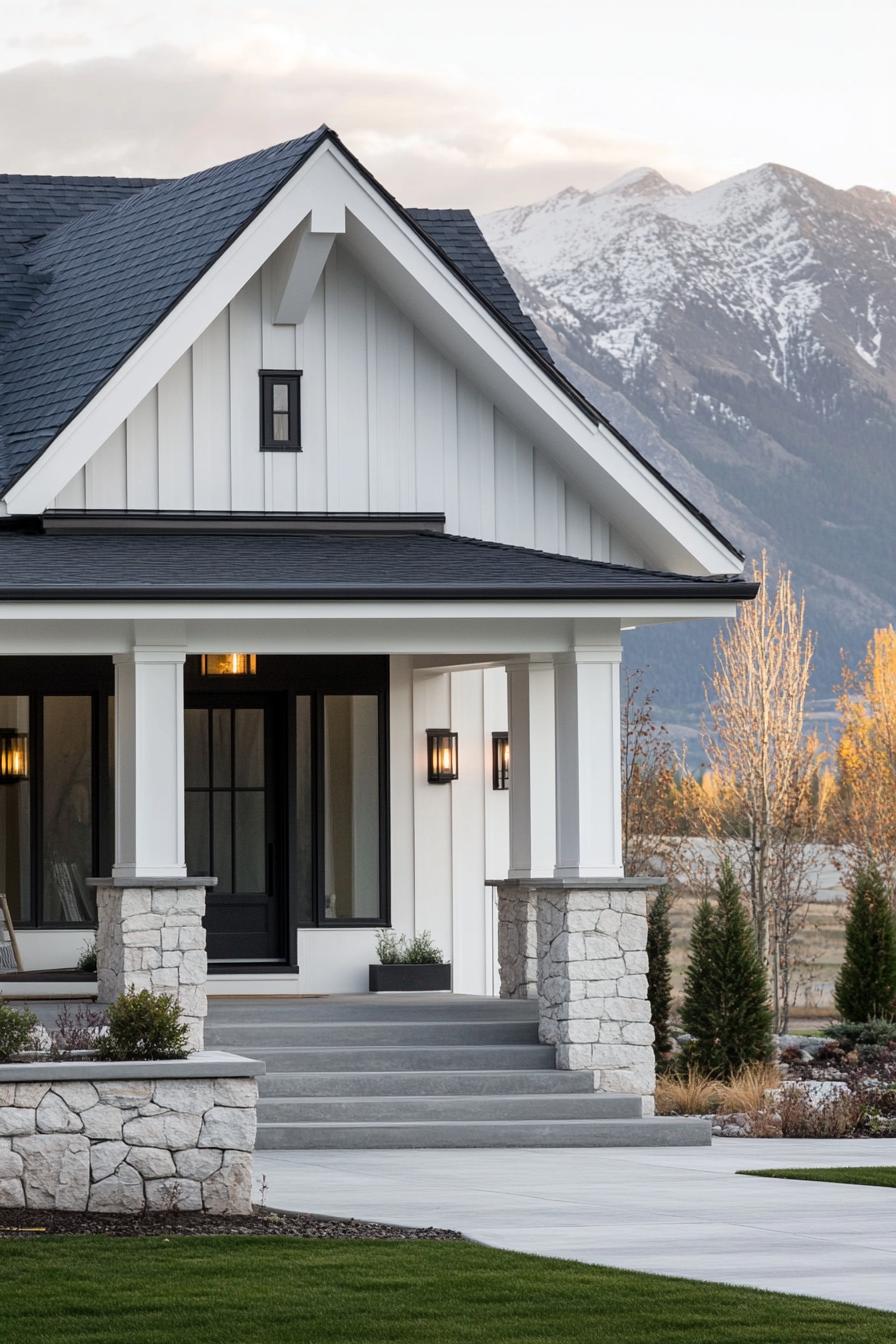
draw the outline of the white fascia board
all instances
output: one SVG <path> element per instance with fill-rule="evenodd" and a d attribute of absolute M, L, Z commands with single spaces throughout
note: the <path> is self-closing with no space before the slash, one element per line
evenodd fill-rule
<path fill-rule="evenodd" d="M 483 389 L 520 428 L 531 430 L 533 439 L 551 452 L 563 472 L 659 567 L 701 574 L 740 572 L 743 563 L 608 427 L 594 422 L 541 368 L 417 234 L 350 164 L 342 159 L 354 188 L 345 201 L 349 216 L 344 242 L 420 329 Z"/>
<path fill-rule="evenodd" d="M 704 618 L 717 620 L 736 614 L 736 604 L 730 600 L 666 602 L 624 602 L 466 602 L 426 603 L 322 602 L 308 603 L 112 602 L 0 603 L 0 630 L 5 654 L 111 654 L 134 646 L 162 646 L 174 642 L 191 653 L 226 651 L 236 647 L 256 653 L 437 654 L 486 655 L 555 652 L 590 641 L 594 629 L 603 629 L 608 621 L 625 628 L 643 621 Z"/>
<path fill-rule="evenodd" d="M 344 210 L 343 190 L 345 175 L 333 158 L 332 146 L 325 142 L 319 147 L 219 257 L 4 496 L 9 514 L 40 514 L 50 507 L 55 497 L 271 256 L 303 219 L 313 212 L 312 229 L 336 233 Z"/>

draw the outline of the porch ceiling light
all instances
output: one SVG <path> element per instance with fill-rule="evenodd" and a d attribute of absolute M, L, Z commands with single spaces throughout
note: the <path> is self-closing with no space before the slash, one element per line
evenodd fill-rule
<path fill-rule="evenodd" d="M 427 774 L 428 782 L 434 784 L 445 784 L 458 778 L 458 734 L 447 729 L 427 729 Z"/>
<path fill-rule="evenodd" d="M 509 734 L 505 732 L 492 732 L 492 786 L 494 791 L 506 791 L 509 786 L 510 760 L 510 753 Z"/>
<path fill-rule="evenodd" d="M 0 783 L 9 784 L 27 780 L 29 776 L 29 755 L 28 734 L 15 728 L 0 728 Z"/>
<path fill-rule="evenodd" d="M 216 653 L 201 655 L 201 676 L 254 676 L 256 672 L 256 655 L 244 653 Z"/>

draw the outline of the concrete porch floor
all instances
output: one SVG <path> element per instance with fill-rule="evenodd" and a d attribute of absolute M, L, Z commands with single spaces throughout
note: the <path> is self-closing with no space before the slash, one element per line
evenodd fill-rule
<path fill-rule="evenodd" d="M 282 1151 L 255 1154 L 257 1196 L 264 1180 L 267 1207 L 408 1224 L 450 1227 L 490 1246 L 647 1272 L 822 1297 L 896 1312 L 896 1194 L 892 1189 L 750 1178 L 735 1173 L 751 1167 L 896 1165 L 896 1140 L 730 1140 L 714 1140 L 712 1147 L 368 1152 Z"/>

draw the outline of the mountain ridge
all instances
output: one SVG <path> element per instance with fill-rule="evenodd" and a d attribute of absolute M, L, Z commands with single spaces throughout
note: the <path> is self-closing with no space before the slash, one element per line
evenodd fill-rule
<path fill-rule="evenodd" d="M 806 593 L 808 620 L 819 632 L 814 687 L 827 698 L 839 675 L 840 650 L 858 657 L 874 626 L 896 619 L 896 548 L 889 539 L 896 505 L 896 195 L 870 187 L 835 188 L 786 165 L 769 163 L 692 192 L 648 168 L 637 169 L 593 192 L 570 188 L 540 201 L 487 214 L 478 221 L 561 368 L 620 430 L 752 558 L 765 547 L 774 562 L 787 564 Z M 664 630 L 638 632 L 626 642 L 636 657 L 662 667 L 661 701 L 688 716 L 701 696 L 692 656 L 697 627 Z M 708 661 L 711 636 L 697 636 Z"/>

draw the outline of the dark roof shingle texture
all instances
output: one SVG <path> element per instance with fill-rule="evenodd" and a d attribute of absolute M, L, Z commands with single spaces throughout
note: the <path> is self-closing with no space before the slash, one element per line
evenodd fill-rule
<path fill-rule="evenodd" d="M 577 559 L 523 548 L 431 532 L 374 533 L 345 531 L 271 532 L 207 531 L 31 531 L 0 527 L 0 599 L 90 595 L 93 600 L 128 595 L 149 599 L 236 596 L 285 599 L 356 598 L 384 599 L 515 598 L 581 599 L 667 597 L 706 598 L 744 596 L 756 586 L 725 577 L 698 578 Z"/>
<path fill-rule="evenodd" d="M 190 176 L 129 191 L 113 203 L 84 214 L 74 208 L 67 219 L 23 253 L 36 286 L 27 318 L 10 329 L 0 353 L 0 475 L 4 487 L 30 464 L 198 278 L 326 135 L 321 129 L 305 137 Z M 26 212 L 22 209 L 18 227 L 27 227 Z M 46 215 L 46 201 L 37 204 Z"/>
<path fill-rule="evenodd" d="M 471 212 L 464 209 L 436 209 L 408 208 L 407 212 L 425 231 L 475 287 L 522 337 L 548 361 L 552 362 L 549 351 L 530 316 L 523 313 L 517 295 L 487 242 Z"/>

